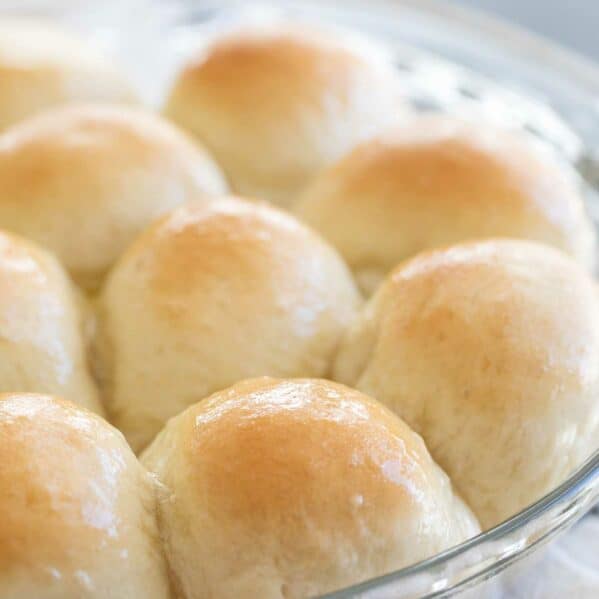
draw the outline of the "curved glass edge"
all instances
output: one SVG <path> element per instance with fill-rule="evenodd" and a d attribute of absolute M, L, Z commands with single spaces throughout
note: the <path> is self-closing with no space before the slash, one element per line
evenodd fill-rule
<path fill-rule="evenodd" d="M 599 496 L 599 451 L 587 463 L 554 491 L 501 525 L 443 553 L 409 567 L 324 596 L 328 599 L 340 599 L 350 597 L 404 598 L 429 597 L 448 597 L 459 593 L 493 576 L 526 556 L 565 530 L 587 512 Z M 554 86 L 557 71 L 564 75 L 558 86 L 562 88 L 566 79 L 572 86 L 562 102 L 574 103 L 582 97 L 586 100 L 599 93 L 599 69 L 583 58 L 540 37 L 483 15 L 450 6 L 434 0 L 377 0 L 369 2 L 367 8 L 362 0 L 347 0 L 341 8 L 320 3 L 304 2 L 302 8 L 306 13 L 335 15 L 342 11 L 356 10 L 355 25 L 371 23 L 371 29 L 377 28 L 387 15 L 391 20 L 386 22 L 390 29 L 408 10 L 410 26 L 418 22 L 418 14 L 422 17 L 423 36 L 430 36 L 430 18 L 436 18 L 440 32 L 445 25 L 451 29 L 451 43 L 456 44 L 455 29 L 462 29 L 465 35 L 459 48 L 445 44 L 440 55 L 454 59 L 481 72 L 493 76 L 500 66 L 503 72 L 510 67 L 508 58 L 501 65 L 492 51 L 479 53 L 478 60 L 471 60 L 477 54 L 472 45 L 473 31 L 479 40 L 484 40 L 482 48 L 489 48 L 493 39 L 495 46 L 514 56 L 525 55 L 534 68 L 533 72 L 523 69 L 522 78 L 528 83 L 534 84 L 541 94 L 555 99 L 558 110 L 561 90 Z M 238 0 L 195 3 L 196 18 L 207 19 L 210 11 L 247 8 L 247 4 Z M 577 128 L 588 147 L 599 146 L 599 128 L 589 130 L 585 123 L 579 123 Z M 271 3 L 283 9 L 297 6 L 298 2 L 281 0 Z M 417 27 L 412 37 L 417 46 L 421 40 Z M 424 48 L 435 51 L 435 46 L 421 44 Z M 545 67 L 551 75 L 540 73 Z M 392 30 L 387 30 L 387 36 L 393 36 Z"/>
<path fill-rule="evenodd" d="M 491 16 L 483 11 L 449 4 L 446 0 L 383 0 L 385 4 L 393 4 L 412 7 L 414 9 L 436 15 L 444 19 L 449 19 L 467 28 L 470 33 L 477 32 L 485 37 L 489 34 L 501 42 L 502 48 L 511 50 L 514 54 L 525 55 L 530 59 L 537 59 L 540 63 L 549 64 L 553 70 L 560 70 L 567 74 L 569 81 L 574 80 L 588 92 L 599 94 L 599 67 L 591 60 L 576 51 L 565 47 L 545 37 L 495 15 Z"/>
<path fill-rule="evenodd" d="M 588 148 L 599 148 L 599 103 L 593 100 L 599 96 L 599 68 L 579 55 L 530 32 L 477 12 L 453 6 L 437 0 L 347 0 L 342 4 L 307 0 L 301 5 L 306 14 L 333 16 L 354 11 L 354 25 L 394 38 L 396 30 L 401 29 L 401 41 L 432 52 L 490 77 L 498 75 L 501 82 L 523 83 L 523 92 L 537 92 L 561 113 L 583 139 Z M 583 515 L 599 497 L 599 451 L 589 461 L 559 487 L 537 502 L 501 525 L 449 550 L 409 567 L 324 596 L 328 599 L 355 597 L 406 599 L 453 596 L 497 574 L 565 530 Z M 252 3 L 239 0 L 136 0 L 101 3 L 92 10 L 83 9 L 75 3 L 49 0 L 8 1 L 0 7 L 1 12 L 35 13 L 93 24 L 109 5 L 117 11 L 103 24 L 106 35 L 115 22 L 130 22 L 129 16 L 150 5 L 166 10 L 171 24 L 181 15 L 177 8 L 185 8 L 182 16 L 205 20 L 211 11 L 242 10 Z M 591 103 L 594 111 L 579 118 L 564 107 Z M 283 9 L 298 6 L 297 0 L 272 0 L 270 4 Z M 524 57 L 518 62 L 519 74 L 512 73 L 517 57 Z M 165 15 L 160 11 L 152 16 L 161 22 Z M 81 10 L 87 13 L 81 20 Z"/>
<path fill-rule="evenodd" d="M 382 17 L 388 16 L 401 17 L 407 11 L 411 13 L 411 26 L 418 20 L 413 18 L 420 14 L 429 27 L 432 19 L 450 24 L 453 29 L 462 29 L 468 34 L 461 40 L 452 37 L 452 48 L 444 46 L 445 52 L 455 50 L 456 42 L 470 45 L 468 39 L 484 40 L 485 44 L 479 48 L 481 55 L 486 54 L 490 44 L 496 44 L 509 53 L 522 56 L 534 62 L 534 66 L 544 65 L 555 71 L 562 71 L 571 84 L 574 81 L 588 92 L 599 94 L 599 68 L 590 60 L 573 50 L 568 49 L 540 35 L 479 10 L 452 5 L 445 0 L 370 0 L 366 3 L 362 0 L 345 0 L 341 6 L 337 6 L 332 2 L 316 2 L 309 0 L 301 3 L 309 10 L 314 9 L 322 13 L 330 12 L 335 13 L 352 11 L 360 14 L 360 18 L 368 21 L 374 19 L 381 23 Z M 226 8 L 238 10 L 243 10 L 251 3 L 244 0 L 179 0 L 175 3 L 197 12 L 221 11 Z M 297 4 L 297 0 L 270 0 L 268 4 L 274 7 L 287 8 Z M 154 0 L 155 4 L 166 3 L 166 0 Z"/>
<path fill-rule="evenodd" d="M 376 597 L 390 597 L 408 599 L 424 597 L 449 597 L 496 574 L 513 563 L 523 558 L 534 549 L 550 540 L 573 524 L 588 511 L 599 498 L 599 450 L 576 473 L 540 500 L 505 522 L 457 546 L 411 566 L 323 596 L 321 599 L 346 599 L 350 597 L 371 597 L 371 592 L 376 590 Z M 399 584 L 403 587 L 399 596 Z M 386 590 L 394 595 L 385 595 Z"/>
<path fill-rule="evenodd" d="M 450 596 L 493 575 L 517 561 L 564 530 L 584 514 L 599 495 L 599 451 L 580 470 L 547 496 L 496 528 L 418 564 L 325 596 L 330 599 L 361 596 L 385 596 L 385 589 L 392 593 L 392 597 Z M 343 12 L 347 22 L 353 21 L 348 12 L 354 10 L 353 25 L 375 31 L 383 21 L 387 26 L 387 38 L 393 37 L 393 29 L 408 12 L 410 25 L 417 24 L 419 14 L 426 34 L 430 37 L 430 18 L 436 18 L 440 32 L 445 25 L 452 31 L 451 40 L 456 41 L 455 29 L 464 31 L 463 46 L 464 56 L 455 55 L 456 60 L 473 68 L 493 73 L 497 65 L 491 51 L 486 63 L 481 56 L 475 65 L 470 58 L 475 53 L 466 40 L 474 32 L 489 45 L 491 40 L 514 55 L 525 54 L 537 69 L 540 63 L 552 71 L 551 82 L 555 80 L 555 71 L 562 70 L 565 79 L 572 81 L 576 76 L 576 89 L 570 90 L 571 94 L 580 93 L 587 99 L 599 90 L 599 70 L 582 58 L 533 34 L 510 27 L 492 19 L 431 0 L 373 0 L 366 5 L 362 0 L 348 0 L 340 7 L 332 3 L 307 1 L 301 3 L 300 14 L 333 17 Z M 224 10 L 245 11 L 250 3 L 233 0 L 200 3 L 180 0 L 181 5 L 187 7 L 196 21 L 210 20 L 212 11 L 217 15 Z M 270 4 L 282 9 L 297 9 L 299 2 L 292 0 L 281 0 Z M 402 34 L 402 41 L 413 39 L 417 46 L 420 40 L 417 33 L 411 37 Z M 452 57 L 447 43 L 439 55 Z M 544 92 L 553 93 L 551 88 L 540 85 Z M 431 45 L 422 44 L 423 48 L 435 50 Z M 599 143 L 599 132 L 593 143 Z M 185 12 L 183 20 L 191 16 Z M 397 587 L 400 582 L 402 587 L 401 593 Z"/>
<path fill-rule="evenodd" d="M 160 92 L 170 85 L 173 67 L 178 68 L 184 45 L 191 39 L 182 31 L 192 23 L 222 22 L 227 19 L 286 16 L 294 20 L 313 19 L 357 29 L 378 38 L 394 49 L 415 51 L 417 60 L 423 54 L 434 57 L 440 67 L 444 61 L 454 66 L 466 67 L 484 79 L 487 88 L 497 81 L 510 94 L 503 99 L 513 115 L 523 111 L 535 129 L 545 129 L 554 145 L 564 152 L 569 161 L 577 165 L 579 160 L 583 161 L 583 174 L 590 170 L 599 180 L 599 103 L 590 100 L 599 94 L 599 71 L 591 62 L 538 36 L 503 23 L 490 17 L 434 0 L 345 0 L 342 4 L 331 0 L 109 0 L 101 3 L 81 5 L 73 0 L 7 0 L 0 8 L 2 12 L 25 14 L 37 6 L 36 12 L 61 18 L 91 34 L 94 42 L 102 48 L 117 52 L 149 104 L 158 105 L 164 100 Z M 154 67 L 151 73 L 142 73 L 141 65 L 149 62 Z M 134 36 L 126 27 L 129 22 L 136 22 Z M 560 126 L 555 111 L 568 126 Z M 164 53 L 172 55 L 173 60 L 164 61 Z M 142 12 L 145 18 L 141 23 L 137 17 Z M 536 100 L 534 108 L 529 104 L 531 99 Z"/>
<path fill-rule="evenodd" d="M 179 8 L 181 20 L 205 21 L 233 15 L 243 17 L 278 13 L 294 18 L 316 18 L 325 22 L 332 22 L 351 27 L 372 35 L 391 45 L 408 46 L 436 57 L 471 69 L 491 82 L 499 81 L 506 90 L 534 99 L 558 112 L 583 142 L 586 153 L 596 155 L 599 169 L 599 103 L 591 100 L 599 94 L 599 70 L 592 62 L 537 35 L 501 22 L 482 13 L 462 9 L 437 0 L 346 0 L 342 3 L 318 0 L 203 0 L 177 0 L 171 3 L 164 0 L 150 0 L 152 5 L 163 11 L 167 5 Z M 575 163 L 582 146 L 573 141 L 569 155 Z"/>

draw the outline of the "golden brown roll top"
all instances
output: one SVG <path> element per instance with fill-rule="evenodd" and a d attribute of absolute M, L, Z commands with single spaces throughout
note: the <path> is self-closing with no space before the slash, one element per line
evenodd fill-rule
<path fill-rule="evenodd" d="M 165 565 L 155 522 L 155 503 L 152 480 L 140 465 L 120 434 L 102 419 L 69 403 L 49 396 L 14 394 L 0 395 L 0 558 L 0 595 L 7 599 L 94 599 L 143 597 L 150 599 L 166 599 L 170 596 Z"/>
<path fill-rule="evenodd" d="M 356 144 L 395 121 L 401 108 L 396 75 L 379 51 L 370 47 L 362 40 L 347 40 L 340 34 L 310 30 L 299 27 L 271 26 L 230 33 L 215 40 L 186 66 L 176 81 L 165 109 L 167 116 L 191 132 L 211 150 L 221 164 L 235 192 L 289 206 L 300 189 L 325 165 L 341 156 Z"/>
<path fill-rule="evenodd" d="M 139 237 L 118 262 L 107 281 L 100 303 L 101 316 L 99 352 L 104 388 L 111 417 L 136 450 L 143 448 L 170 418 L 200 398 L 245 378 L 262 375 L 289 376 L 323 376 L 328 372 L 339 339 L 356 312 L 360 300 L 348 270 L 334 250 L 294 218 L 264 204 L 234 199 L 223 199 L 209 206 L 192 202 L 177 209 Z"/>
<path fill-rule="evenodd" d="M 61 395 L 82 406 L 97 412 L 102 412 L 97 392 L 87 367 L 84 336 L 86 325 L 82 304 L 65 272 L 54 257 L 24 239 L 0 231 L 0 391 L 44 392 Z"/>
<path fill-rule="evenodd" d="M 117 106 L 86 105 L 57 109 L 29 119 L 0 135 L 0 227 L 19 233 L 36 241 L 54 252 L 78 282 L 90 290 L 96 288 L 105 272 L 135 235 L 161 214 L 190 199 L 209 201 L 213 195 L 223 192 L 226 187 L 218 168 L 206 153 L 167 122 L 145 111 Z"/>
<path fill-rule="evenodd" d="M 461 122 L 448 117 L 415 117 L 412 121 L 361 145 L 320 175 L 299 200 L 295 213 L 317 230 L 337 248 L 353 270 L 363 290 L 370 295 L 390 270 L 402 260 L 421 251 L 466 240 L 490 237 L 507 237 L 537 240 L 564 250 L 585 266 L 592 267 L 595 259 L 595 238 L 593 226 L 584 209 L 580 182 L 546 150 L 541 150 L 525 139 L 482 123 L 478 126 Z"/>
<path fill-rule="evenodd" d="M 288 599 L 316 596 L 410 564 L 465 540 L 480 531 L 474 517 L 452 490 L 448 479 L 430 457 L 420 437 L 379 403 L 347 387 L 322 380 L 279 380 L 264 378 L 241 382 L 200 402 L 170 421 L 141 459 L 163 484 L 159 518 L 169 564 L 180 593 L 189 599 L 202 597 Z"/>
<path fill-rule="evenodd" d="M 557 486 L 599 447 L 599 298 L 594 280 L 578 265 L 557 250 L 531 242 L 494 240 L 461 245 L 421 255 L 398 267 L 385 281 L 346 336 L 336 361 L 335 378 L 372 395 L 394 410 L 423 437 L 434 459 L 445 469 L 458 490 L 478 516 L 484 528 L 492 527 L 534 502 Z"/>
<path fill-rule="evenodd" d="M 48 22 L 25 19 L 0 18 L 0 131 L 24 118 L 56 105 L 77 102 L 106 102 L 135 103 L 135 94 L 130 85 L 108 60 L 90 47 L 84 41 Z"/>

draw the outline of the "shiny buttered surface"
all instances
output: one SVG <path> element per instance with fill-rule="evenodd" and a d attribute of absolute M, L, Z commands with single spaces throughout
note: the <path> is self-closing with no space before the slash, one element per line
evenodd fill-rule
<path fill-rule="evenodd" d="M 583 207 L 581 183 L 554 156 L 509 133 L 444 117 L 420 117 L 407 110 L 396 70 L 380 50 L 352 34 L 279 24 L 206 34 L 201 49 L 174 77 L 162 117 L 129 104 L 128 84 L 105 63 L 59 32 L 0 21 L 0 393 L 0 465 L 0 598 L 5 599 L 304 599 L 388 573 L 440 553 L 516 514 L 563 482 L 599 445 L 599 287 L 588 273 L 594 265 L 595 234 Z M 252 199 L 229 196 L 229 188 Z"/>
<path fill-rule="evenodd" d="M 107 59 L 96 52 L 83 40 L 46 22 L 26 19 L 0 18 L 0 131 L 25 118 L 54 106 L 78 102 L 109 102 L 130 104 L 137 101 L 132 85 Z"/>
<path fill-rule="evenodd" d="M 210 43 L 186 66 L 176 80 L 165 107 L 165 114 L 175 122 L 195 135 L 217 158 L 236 192 L 269 200 L 282 206 L 290 206 L 299 191 L 326 165 L 339 158 L 357 143 L 386 128 L 403 112 L 396 72 L 376 48 L 372 48 L 363 40 L 299 27 L 275 27 L 233 32 Z"/>
<path fill-rule="evenodd" d="M 487 241 L 456 246 L 422 255 L 398 267 L 381 286 L 347 334 L 336 361 L 334 377 L 383 401 L 422 435 L 434 459 L 446 470 L 456 487 L 480 519 L 483 528 L 489 528 L 510 517 L 553 489 L 597 449 L 599 437 L 599 296 L 596 282 L 577 264 L 558 251 L 536 243 L 520 241 Z"/>
<path fill-rule="evenodd" d="M 167 569 L 155 520 L 155 497 L 153 480 L 141 466 L 119 432 L 99 417 L 70 403 L 49 396 L 12 393 L 0 395 L 0 596 L 6 599 L 130 599 L 136 597 L 151 599 L 166 599 L 170 597 Z"/>
<path fill-rule="evenodd" d="M 98 350 L 98 362 L 111 419 L 124 433 L 136 451 L 144 447 L 171 416 L 213 392 L 248 377 L 266 375 L 290 377 L 327 375 L 341 336 L 355 316 L 361 300 L 348 270 L 336 252 L 315 234 L 292 217 L 265 204 L 232 198 L 210 204 L 190 203 L 172 212 L 136 240 L 113 269 L 101 296 Z"/>
<path fill-rule="evenodd" d="M 89 330 L 89 310 L 55 257 L 23 238 L 0 232 L 0 391 L 20 391 L 53 393 L 67 398 L 81 406 L 99 413 L 103 412 L 96 387 L 87 365 L 86 348 L 86 334 Z"/>
<path fill-rule="evenodd" d="M 225 191 L 226 185 L 219 169 L 205 151 L 166 121 L 144 110 L 95 104 L 72 106 L 49 111 L 6 130 L 0 137 L 0 227 L 33 239 L 56 254 L 79 284 L 90 290 L 97 289 L 106 271 L 134 237 L 160 215 L 186 201 L 196 199 L 207 202 L 215 195 Z"/>
<path fill-rule="evenodd" d="M 448 478 L 432 460 L 421 438 L 393 414 L 372 399 L 345 386 L 322 380 L 281 380 L 263 378 L 246 381 L 215 394 L 172 419 L 142 456 L 142 462 L 160 480 L 159 521 L 176 590 L 186 599 L 258 597 L 272 599 L 312 597 L 405 566 L 450 547 L 476 534 L 480 528 L 470 511 L 454 493 Z"/>
<path fill-rule="evenodd" d="M 297 215 L 317 230 L 337 248 L 351 267 L 363 291 L 369 296 L 392 269 L 401 261 L 421 251 L 467 240 L 489 237 L 509 237 L 540 241 L 561 249 L 589 268 L 594 265 L 596 248 L 593 224 L 585 212 L 580 181 L 551 155 L 522 138 L 483 124 L 468 124 L 449 117 L 415 117 L 393 130 L 360 145 L 334 165 L 324 171 L 302 195 L 295 209 Z"/>

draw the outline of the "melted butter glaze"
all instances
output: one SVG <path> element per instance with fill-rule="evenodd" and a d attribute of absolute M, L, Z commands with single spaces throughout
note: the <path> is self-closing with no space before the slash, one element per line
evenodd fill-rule
<path fill-rule="evenodd" d="M 170 563 L 188 598 L 211 596 L 227 597 L 253 596 L 280 598 L 280 584 L 287 586 L 289 597 L 313 596 L 379 574 L 429 556 L 478 532 L 476 520 L 452 491 L 448 479 L 432 461 L 420 437 L 392 413 L 372 399 L 356 391 L 329 381 L 309 379 L 282 380 L 263 378 L 244 381 L 195 405 L 171 421 L 141 458 L 163 485 L 164 498 L 159 505 Z"/>
<path fill-rule="evenodd" d="M 82 327 L 83 316 L 79 299 L 66 274 L 53 256 L 22 238 L 0 231 L 0 391 L 20 390 L 34 392 L 56 393 L 97 412 L 102 412 L 95 387 L 87 368 Z"/>
<path fill-rule="evenodd" d="M 46 396 L 30 394 L 0 394 L 0 528 L 0 595 L 10 597 L 105 598 L 117 584 L 124 597 L 141 596 L 167 598 L 168 588 L 161 556 L 151 531 L 154 524 L 151 509 L 152 492 L 149 479 L 118 432 L 100 418 L 69 403 Z"/>

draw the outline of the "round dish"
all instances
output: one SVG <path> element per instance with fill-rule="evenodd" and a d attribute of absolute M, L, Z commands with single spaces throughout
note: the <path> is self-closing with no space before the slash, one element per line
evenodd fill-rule
<path fill-rule="evenodd" d="M 599 105 L 594 101 L 599 92 L 599 70 L 585 60 L 515 28 L 432 0 L 348 0 L 341 5 L 333 0 L 282 0 L 269 6 L 233 0 L 200 3 L 189 0 L 134 0 L 98 3 L 94 8 L 77 9 L 74 2 L 29 2 L 24 10 L 58 14 L 85 32 L 94 42 L 120 55 L 149 102 L 161 102 L 172 74 L 193 47 L 198 31 L 210 32 L 240 20 L 265 19 L 280 16 L 354 27 L 389 45 L 406 86 L 406 97 L 416 109 L 458 113 L 483 114 L 499 124 L 526 131 L 540 143 L 551 146 L 561 158 L 573 165 L 587 182 L 588 207 L 599 229 L 599 204 L 594 188 L 599 186 Z M 356 597 L 399 598 L 466 596 L 504 597 L 504 583 L 510 584 L 539 553 L 539 549 L 583 516 L 599 497 L 599 451 L 579 471 L 543 499 L 501 525 L 457 547 L 418 564 L 328 596 L 332 598 Z M 144 23 L 137 17 L 143 11 Z"/>

